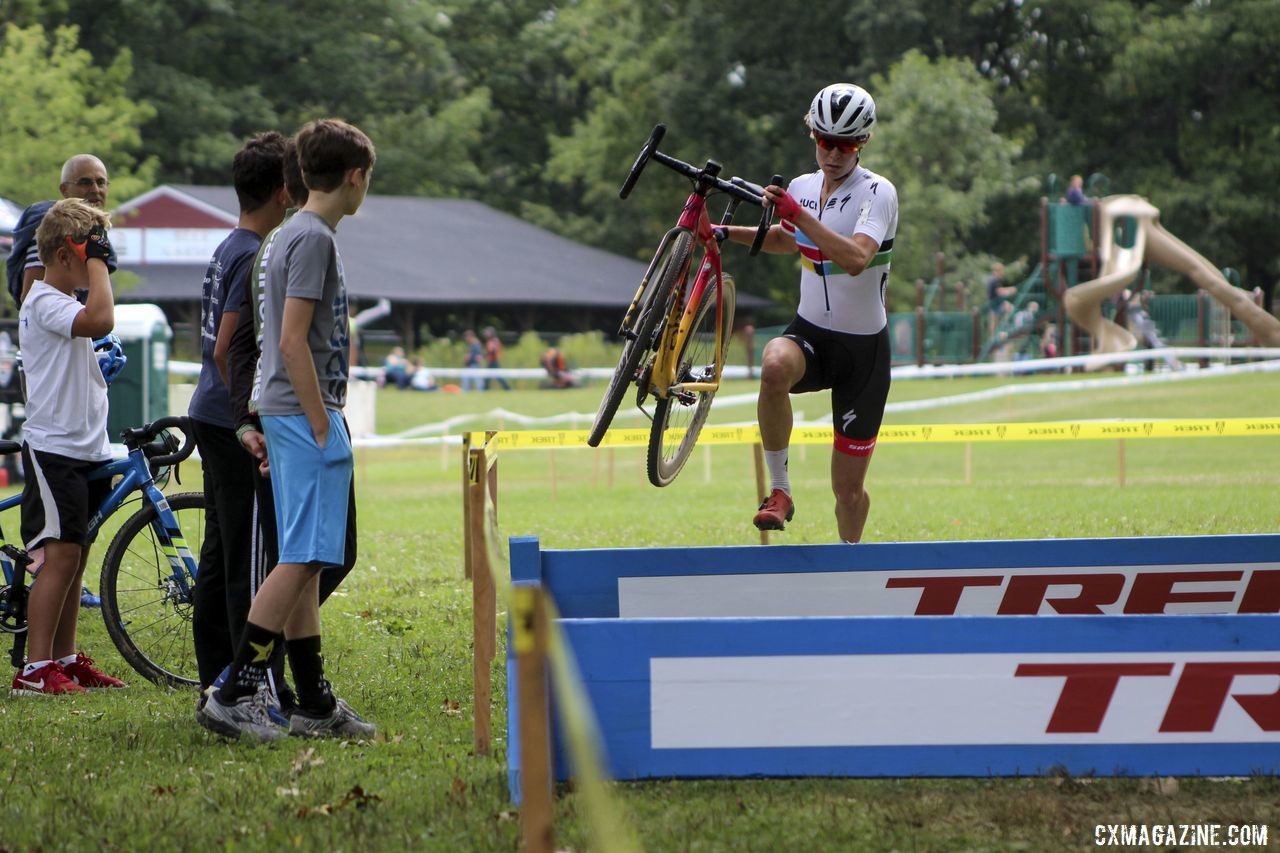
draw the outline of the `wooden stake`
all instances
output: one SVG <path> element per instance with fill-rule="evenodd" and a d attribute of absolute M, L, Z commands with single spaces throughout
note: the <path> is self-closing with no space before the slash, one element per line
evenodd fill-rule
<path fill-rule="evenodd" d="M 965 485 L 972 485 L 972 442 L 965 442 L 964 447 L 964 481 Z"/>
<path fill-rule="evenodd" d="M 1124 439 L 1118 439 L 1118 483 L 1122 488 L 1126 483 L 1126 444 Z"/>
<path fill-rule="evenodd" d="M 535 586 L 518 586 L 513 590 L 514 644 L 517 657 L 517 692 L 519 708 L 520 768 L 521 804 L 520 809 L 521 849 L 527 853 L 550 853 L 554 852 L 552 775 L 551 771 L 547 679 L 547 637 L 546 612 L 541 589 Z"/>
<path fill-rule="evenodd" d="M 767 497 L 766 488 L 765 467 L 762 443 L 758 442 L 753 445 L 753 453 L 758 499 L 762 503 Z M 760 530 L 760 540 L 762 545 L 769 545 L 768 530 Z"/>

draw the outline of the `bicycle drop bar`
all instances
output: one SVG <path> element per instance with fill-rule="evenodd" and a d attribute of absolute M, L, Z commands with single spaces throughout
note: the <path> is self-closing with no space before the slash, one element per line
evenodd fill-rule
<path fill-rule="evenodd" d="M 126 447 L 134 448 L 144 444 L 168 429 L 177 429 L 183 433 L 184 440 L 181 446 L 176 452 L 152 457 L 149 462 L 156 468 L 176 464 L 188 458 L 194 449 L 195 443 L 194 432 L 187 417 L 179 416 L 167 416 L 138 428 L 127 429 L 121 434 Z"/>
<path fill-rule="evenodd" d="M 718 190 L 745 202 L 759 206 L 763 205 L 763 196 L 733 182 L 721 179 L 716 174 L 717 168 L 714 172 L 706 167 L 698 168 L 676 158 L 654 149 L 651 155 L 654 160 L 694 181 L 704 193 L 713 189 Z M 719 166 L 713 161 L 709 161 L 708 166 Z"/>

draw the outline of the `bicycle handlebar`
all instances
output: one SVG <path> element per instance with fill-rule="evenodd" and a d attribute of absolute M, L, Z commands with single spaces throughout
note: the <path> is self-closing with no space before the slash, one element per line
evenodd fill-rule
<path fill-rule="evenodd" d="M 182 432 L 184 437 L 182 445 L 173 452 L 149 457 L 149 461 L 153 469 L 180 463 L 190 456 L 195 446 L 194 432 L 188 418 L 183 416 L 167 416 L 138 428 L 127 429 L 123 431 L 122 438 L 126 446 L 132 450 L 145 444 L 168 429 L 176 429 Z"/>
<path fill-rule="evenodd" d="M 619 198 L 626 199 L 631 192 L 650 158 L 694 181 L 701 195 L 713 189 L 718 190 L 730 196 L 732 200 L 726 214 L 726 225 L 738 203 L 742 201 L 763 207 L 763 215 L 748 254 L 753 256 L 758 254 L 772 224 L 774 210 L 772 205 L 765 206 L 763 196 L 764 188 L 741 178 L 735 177 L 728 181 L 719 178 L 720 164 L 709 160 L 705 167 L 699 168 L 659 151 L 656 147 L 665 135 L 666 126 L 660 123 L 654 127 L 633 164 L 619 192 Z M 781 175 L 774 174 L 771 183 L 780 186 L 783 180 Z"/>

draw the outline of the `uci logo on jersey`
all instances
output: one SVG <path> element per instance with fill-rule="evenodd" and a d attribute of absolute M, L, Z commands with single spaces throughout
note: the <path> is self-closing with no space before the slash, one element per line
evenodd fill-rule
<path fill-rule="evenodd" d="M 804 198 L 798 199 L 801 206 L 816 211 L 818 208 L 818 204 L 815 200 Z"/>

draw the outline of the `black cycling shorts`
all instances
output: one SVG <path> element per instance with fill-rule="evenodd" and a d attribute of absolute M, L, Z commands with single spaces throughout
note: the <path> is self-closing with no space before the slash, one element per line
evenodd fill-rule
<path fill-rule="evenodd" d="M 88 522 L 111 490 L 110 478 L 90 479 L 90 475 L 104 463 L 81 460 L 35 449 L 24 443 L 22 449 L 25 478 L 21 507 L 21 530 L 24 546 L 31 551 L 50 539 L 83 546 L 91 545 L 95 536 L 89 535 Z"/>
<path fill-rule="evenodd" d="M 875 334 L 863 335 L 845 333 L 824 329 L 796 315 L 782 335 L 800 345 L 806 364 L 804 376 L 791 388 L 791 393 L 803 393 L 831 389 L 835 448 L 848 455 L 866 457 L 873 452 L 886 405 L 890 384 L 891 354 L 887 326 Z"/>

